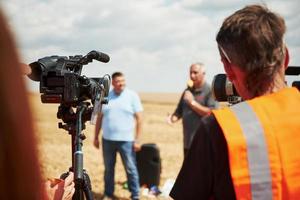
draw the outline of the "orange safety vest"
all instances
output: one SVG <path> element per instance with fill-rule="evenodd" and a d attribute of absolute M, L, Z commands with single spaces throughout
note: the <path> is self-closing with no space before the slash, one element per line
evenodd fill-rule
<path fill-rule="evenodd" d="M 240 103 L 233 106 L 218 110 L 214 110 L 213 113 L 217 120 L 225 136 L 228 146 L 228 151 L 230 162 L 230 169 L 236 195 L 238 200 L 279 200 L 286 199 L 293 200 L 300 199 L 300 102 L 300 92 L 295 88 L 287 88 L 278 92 Z"/>

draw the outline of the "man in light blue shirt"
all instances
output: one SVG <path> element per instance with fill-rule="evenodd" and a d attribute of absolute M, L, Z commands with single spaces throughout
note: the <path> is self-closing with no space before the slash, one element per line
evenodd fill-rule
<path fill-rule="evenodd" d="M 143 109 L 139 96 L 133 91 L 125 88 L 125 76 L 120 72 L 116 72 L 112 74 L 112 80 L 113 90 L 110 91 L 108 96 L 109 100 L 108 104 L 103 106 L 102 112 L 98 117 L 95 130 L 94 146 L 98 149 L 100 145 L 99 138 L 99 134 L 102 127 L 103 129 L 102 144 L 104 165 L 105 169 L 104 176 L 105 187 L 104 194 L 107 199 L 113 199 L 114 189 L 114 171 L 116 160 L 116 154 L 119 152 L 126 171 L 128 182 L 128 186 L 131 193 L 131 198 L 135 200 L 139 198 L 139 178 L 136 163 L 136 151 L 140 150 L 141 146 L 139 142 L 139 138 L 141 133 L 141 126 L 142 118 L 141 114 Z"/>

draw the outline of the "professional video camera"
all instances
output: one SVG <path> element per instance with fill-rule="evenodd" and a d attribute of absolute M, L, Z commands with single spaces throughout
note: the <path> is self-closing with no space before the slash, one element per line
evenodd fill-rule
<path fill-rule="evenodd" d="M 217 74 L 214 78 L 212 84 L 212 91 L 213 95 L 217 101 L 222 102 L 227 102 L 232 105 L 239 102 L 243 100 L 242 99 L 237 92 L 234 86 L 228 79 L 226 75 L 227 74 Z M 300 74 L 300 66 L 290 66 L 285 70 L 285 75 L 290 76 L 296 76 Z M 291 86 L 298 88 L 299 91 L 300 89 L 300 81 L 294 81 Z"/>
<path fill-rule="evenodd" d="M 108 103 L 107 97 L 109 92 L 110 80 L 110 75 L 105 75 L 101 78 L 88 78 L 85 76 L 81 76 L 81 71 L 83 66 L 93 61 L 94 59 L 105 63 L 109 61 L 109 56 L 103 53 L 95 51 L 91 51 L 85 56 L 80 55 L 70 56 L 68 57 L 55 55 L 42 58 L 37 61 L 30 64 L 32 73 L 28 77 L 33 80 L 40 82 L 41 103 L 60 103 L 57 114 L 57 118 L 62 120 L 65 124 L 59 123 L 59 127 L 67 131 L 72 136 L 71 140 L 72 146 L 72 167 L 68 170 L 74 172 L 75 192 L 72 200 L 83 200 L 85 195 L 87 200 L 93 200 L 93 195 L 91 191 L 91 185 L 89 176 L 83 168 L 83 162 L 82 141 L 86 138 L 82 131 L 85 127 L 85 122 L 91 120 L 92 123 L 95 123 L 99 112 L 101 112 L 102 104 Z M 69 172 L 61 174 L 61 178 L 65 178 Z M 94 107 L 88 107 L 91 105 L 89 101 L 90 100 Z M 76 113 L 74 110 L 76 107 Z"/>
<path fill-rule="evenodd" d="M 63 56 L 55 56 L 57 55 L 42 58 L 37 61 L 30 64 L 32 72 L 28 77 L 33 80 L 40 82 L 40 93 L 42 93 L 41 98 L 42 103 L 59 103 L 76 106 L 80 102 L 86 100 L 91 99 L 93 104 L 100 92 L 104 92 L 104 97 L 107 97 L 109 90 L 110 81 L 110 77 L 107 75 L 102 78 L 88 78 L 85 76 L 80 76 L 83 65 L 86 65 L 94 59 L 105 63 L 109 61 L 109 56 L 103 53 L 95 51 L 91 51 L 85 56 L 79 55 L 67 57 Z M 103 103 L 107 100 L 104 98 Z"/>

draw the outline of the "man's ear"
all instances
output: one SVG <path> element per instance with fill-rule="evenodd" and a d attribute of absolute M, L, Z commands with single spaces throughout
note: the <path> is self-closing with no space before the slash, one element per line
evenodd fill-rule
<path fill-rule="evenodd" d="M 284 65 L 285 69 L 287 69 L 289 62 L 289 58 L 290 58 L 288 49 L 289 48 L 285 47 L 285 56 Z"/>

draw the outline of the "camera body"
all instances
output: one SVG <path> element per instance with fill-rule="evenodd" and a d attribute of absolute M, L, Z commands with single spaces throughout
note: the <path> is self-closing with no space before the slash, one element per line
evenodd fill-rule
<path fill-rule="evenodd" d="M 215 99 L 220 102 L 227 102 L 232 105 L 242 101 L 242 99 L 237 92 L 233 84 L 228 79 L 226 75 L 227 74 L 218 74 L 214 76 L 212 84 L 212 92 Z M 296 76 L 300 74 L 300 66 L 290 66 L 286 69 L 285 74 L 287 76 Z M 300 81 L 294 81 L 291 86 L 298 88 L 299 91 L 300 89 Z"/>
<path fill-rule="evenodd" d="M 82 67 L 90 62 L 94 59 L 104 62 L 108 62 L 109 58 L 107 55 L 96 51 L 92 51 L 85 56 L 80 55 L 65 57 L 67 56 L 59 56 L 55 55 L 42 58 L 35 62 L 29 64 L 33 72 L 28 77 L 33 80 L 40 82 L 41 103 L 60 103 L 65 105 L 76 106 L 80 102 L 91 99 L 93 104 L 102 92 L 104 97 L 101 103 L 107 103 L 107 96 L 109 91 L 110 81 L 110 76 L 106 75 L 101 78 L 89 78 L 85 76 L 81 76 Z"/>

